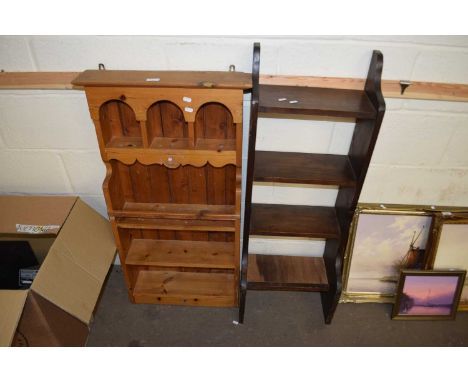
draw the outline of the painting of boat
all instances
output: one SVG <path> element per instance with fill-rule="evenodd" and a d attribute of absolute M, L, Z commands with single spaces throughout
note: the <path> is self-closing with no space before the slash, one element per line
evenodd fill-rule
<path fill-rule="evenodd" d="M 374 213 L 370 214 L 361 213 L 356 227 L 353 247 L 351 251 L 349 273 L 345 292 L 356 293 L 368 293 L 386 295 L 395 295 L 401 269 L 422 269 L 426 258 L 426 249 L 432 217 L 427 215 L 378 214 Z"/>

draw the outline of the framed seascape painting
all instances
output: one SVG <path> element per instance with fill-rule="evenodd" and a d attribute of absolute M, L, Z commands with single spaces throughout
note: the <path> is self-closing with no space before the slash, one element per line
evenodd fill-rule
<path fill-rule="evenodd" d="M 430 259 L 430 265 L 433 270 L 455 269 L 468 270 L 468 214 L 449 214 L 445 213 L 436 218 L 434 244 L 432 248 Z M 466 279 L 463 287 L 459 306 L 459 310 L 468 311 L 468 283 Z"/>
<path fill-rule="evenodd" d="M 397 288 L 400 273 L 401 269 L 425 269 L 427 262 L 427 249 L 430 244 L 429 239 L 433 221 L 433 212 L 414 209 L 410 206 L 398 207 L 374 206 L 370 207 L 360 206 L 356 212 L 350 234 L 350 238 L 345 259 L 344 284 L 341 302 L 363 302 L 368 301 L 393 303 Z"/>
<path fill-rule="evenodd" d="M 433 320 L 454 319 L 456 314 L 461 292 L 465 278 L 466 271 L 415 271 L 403 270 L 401 274 L 398 286 L 398 291 L 396 300 L 392 314 L 393 319 L 419 320 L 423 319 L 428 320 Z"/>

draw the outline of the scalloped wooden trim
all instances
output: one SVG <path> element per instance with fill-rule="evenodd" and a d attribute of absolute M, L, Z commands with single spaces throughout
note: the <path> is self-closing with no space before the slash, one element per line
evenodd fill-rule
<path fill-rule="evenodd" d="M 112 165 L 108 162 L 104 162 L 106 169 L 106 173 L 102 186 L 104 197 L 106 202 L 106 206 L 111 209 L 113 208 L 112 198 L 111 198 L 109 185 L 113 176 L 113 170 Z"/>
<path fill-rule="evenodd" d="M 145 152 L 135 152 L 134 149 L 129 149 L 128 152 L 122 151 L 128 149 L 105 149 L 106 161 L 117 160 L 127 165 L 132 165 L 137 161 L 144 165 L 158 164 L 163 165 L 169 168 L 177 168 L 180 166 L 191 165 L 197 167 L 202 167 L 208 163 L 215 167 L 223 167 L 227 165 L 236 165 L 236 151 L 229 151 L 213 155 L 213 151 L 205 151 L 193 152 L 194 150 L 188 153 L 176 153 L 172 152 L 166 153 L 156 152 L 154 153 L 148 152 L 148 149 L 144 149 Z"/>

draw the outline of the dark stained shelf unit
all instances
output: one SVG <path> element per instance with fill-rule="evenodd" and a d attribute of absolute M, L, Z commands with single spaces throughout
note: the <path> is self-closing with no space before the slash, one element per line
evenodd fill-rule
<path fill-rule="evenodd" d="M 343 186 L 354 186 L 356 183 L 355 176 L 350 162 L 348 156 L 342 155 L 285 152 L 257 151 L 255 161 L 255 168 L 254 181 L 261 182 L 270 182 L 304 184 L 332 185 Z"/>
<path fill-rule="evenodd" d="M 328 285 L 325 266 L 322 258 L 314 257 L 260 255 L 250 254 L 249 265 L 247 276 L 248 288 L 258 290 L 283 290 L 312 291 L 319 292 L 328 290 Z"/>
<path fill-rule="evenodd" d="M 264 113 L 291 114 L 328 116 L 350 118 L 374 118 L 376 115 L 376 111 L 365 91 L 361 90 L 336 89 L 271 85 L 259 85 L 260 94 L 259 107 L 259 112 Z"/>
<path fill-rule="evenodd" d="M 364 90 L 355 90 L 273 85 L 259 85 L 260 45 L 255 43 L 253 58 L 251 112 L 250 122 L 242 256 L 240 284 L 239 323 L 243 323 L 247 289 L 266 290 L 283 290 L 320 292 L 325 323 L 330 324 L 339 301 L 341 293 L 342 265 L 352 218 L 365 178 L 378 135 L 385 110 L 385 104 L 381 90 L 381 80 L 383 57 L 380 51 L 373 51 Z M 274 117 L 279 114 L 284 118 L 293 118 L 298 115 L 353 119 L 356 123 L 350 147 L 347 155 L 307 153 L 255 151 L 258 112 Z M 335 207 L 268 204 L 252 204 L 252 189 L 254 181 L 294 184 L 336 186 L 338 191 Z M 297 237 L 325 239 L 324 257 L 294 256 L 283 256 L 260 254 L 249 254 L 249 235 L 260 235 L 282 237 Z"/>
<path fill-rule="evenodd" d="M 339 234 L 340 230 L 334 207 L 307 206 L 272 204 L 252 204 L 251 209 L 251 216 L 250 235 L 282 236 L 295 237 L 320 238 L 339 238 Z"/>

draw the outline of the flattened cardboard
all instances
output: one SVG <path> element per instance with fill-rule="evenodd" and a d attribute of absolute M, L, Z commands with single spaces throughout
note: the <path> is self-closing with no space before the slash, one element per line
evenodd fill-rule
<path fill-rule="evenodd" d="M 44 196 L 4 196 L 0 198 L 0 234 L 17 234 L 16 224 L 35 225 L 57 225 L 61 227 L 66 219 L 70 211 L 78 197 L 62 196 L 56 196 L 52 197 Z M 50 234 L 56 234 L 60 229 L 55 229 L 48 232 Z"/>
<path fill-rule="evenodd" d="M 10 346 L 22 312 L 28 293 L 28 291 L 22 290 L 0 290 L 0 306 L 2 310 L 2 314 L 0 314 L 0 346 Z"/>
<path fill-rule="evenodd" d="M 89 325 L 101 289 L 107 273 L 115 255 L 115 243 L 109 222 L 79 199 L 75 204 L 69 216 L 58 237 L 52 246 L 43 264 L 39 273 L 33 283 L 31 289 L 85 323 Z"/>

